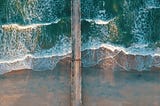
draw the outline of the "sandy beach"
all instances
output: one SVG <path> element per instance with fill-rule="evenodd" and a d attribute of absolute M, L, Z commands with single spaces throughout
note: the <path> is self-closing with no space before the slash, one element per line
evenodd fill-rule
<path fill-rule="evenodd" d="M 70 80 L 69 78 L 70 74 L 69 67 L 71 66 L 66 63 L 65 65 L 61 62 L 59 62 L 59 63 L 55 69 L 51 71 L 35 72 L 37 71 L 29 70 L 23 70 L 13 71 L 0 76 L 0 106 L 70 106 Z"/>
<path fill-rule="evenodd" d="M 159 85 L 160 77 L 160 72 L 157 71 L 153 72 L 115 72 L 104 69 L 97 68 L 93 67 L 94 68 L 85 68 L 83 72 L 83 100 L 84 106 L 160 106 L 160 83 Z"/>
<path fill-rule="evenodd" d="M 114 72 L 107 69 L 103 69 L 96 66 L 96 67 L 83 68 L 83 79 L 82 83 L 83 89 L 83 106 L 160 106 L 160 72 Z M 70 106 L 70 60 L 66 59 L 59 62 L 54 70 L 50 71 L 46 71 L 38 72 L 31 70 L 25 70 L 13 71 L 0 76 L 0 106 Z"/>

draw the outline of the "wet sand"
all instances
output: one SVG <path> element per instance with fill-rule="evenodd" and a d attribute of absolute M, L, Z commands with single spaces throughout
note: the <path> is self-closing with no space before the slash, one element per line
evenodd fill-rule
<path fill-rule="evenodd" d="M 114 72 L 109 70 L 97 68 L 93 67 L 94 68 L 85 68 L 83 72 L 83 100 L 84 106 L 160 106 L 160 72 Z"/>
<path fill-rule="evenodd" d="M 104 69 L 96 67 L 92 67 L 88 68 L 83 68 L 83 79 L 82 83 L 83 89 L 83 106 L 160 106 L 160 72 L 114 72 L 108 69 Z M 49 71 L 37 72 L 30 70 L 25 70 L 13 71 L 0 76 L 0 106 L 70 106 L 70 64 L 69 60 L 65 61 L 61 61 L 53 71 Z"/>
<path fill-rule="evenodd" d="M 0 106 L 70 106 L 70 78 L 69 80 L 70 73 L 70 69 L 69 71 L 70 65 L 68 64 L 63 64 L 63 62 L 60 62 L 55 69 L 56 70 L 50 71 L 37 72 L 30 70 L 25 70 L 13 71 L 0 76 Z"/>

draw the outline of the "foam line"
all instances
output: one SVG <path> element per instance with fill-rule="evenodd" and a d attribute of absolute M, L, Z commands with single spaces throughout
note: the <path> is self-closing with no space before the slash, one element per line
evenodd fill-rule
<path fill-rule="evenodd" d="M 61 20 L 59 19 L 55 21 L 50 23 L 40 23 L 36 24 L 24 25 L 14 24 L 10 24 L 2 25 L 2 28 L 5 29 L 11 28 L 16 29 L 22 30 L 26 29 L 30 29 L 37 28 L 37 27 L 50 25 L 54 23 L 56 24 L 57 23 Z"/>
<path fill-rule="evenodd" d="M 115 17 L 106 21 L 99 19 L 81 19 L 86 21 L 89 22 L 94 22 L 96 24 L 101 25 L 105 25 L 110 23 L 110 22 L 115 20 L 117 18 Z"/>
<path fill-rule="evenodd" d="M 136 46 L 138 45 L 132 45 L 131 47 L 127 48 L 126 48 L 122 46 L 115 45 L 107 43 L 96 43 L 98 44 L 92 43 L 95 45 L 91 46 L 93 45 L 91 44 L 87 46 L 85 45 L 83 49 L 82 47 L 82 51 L 90 49 L 91 50 L 96 50 L 102 47 L 105 48 L 106 48 L 112 51 L 119 50 L 117 51 L 122 51 L 126 54 L 139 55 L 144 55 L 142 56 L 150 55 L 154 57 L 155 56 L 160 56 L 160 48 L 155 49 L 157 50 L 153 50 L 150 48 L 146 48 L 145 49 L 146 45 L 142 45 Z"/>
<path fill-rule="evenodd" d="M 41 55 L 32 55 L 30 54 L 26 55 L 22 58 L 17 59 L 8 61 L 1 61 L 0 64 L 0 74 L 3 74 L 9 72 L 13 70 L 26 69 L 32 69 L 36 71 L 39 70 L 37 71 L 53 70 L 58 62 L 62 59 L 67 56 L 70 56 L 70 52 L 66 52 L 64 53 L 58 54 L 54 54 L 54 53 L 51 55 L 43 54 L 43 56 Z M 156 56 L 160 56 L 160 50 L 158 49 L 155 51 L 150 52 L 146 49 L 144 49 L 140 48 L 139 51 L 141 52 L 132 52 L 133 48 L 133 46 L 129 48 L 125 48 L 121 46 L 113 45 L 114 44 L 99 43 L 99 44 L 92 46 L 90 46 L 86 48 L 82 48 L 82 51 L 87 50 L 98 50 L 100 48 L 106 48 L 114 52 L 115 52 L 115 50 L 119 51 L 123 51 L 126 55 L 132 54 L 133 55 L 139 55 L 143 56 L 145 55 L 149 55 L 153 57 Z"/>

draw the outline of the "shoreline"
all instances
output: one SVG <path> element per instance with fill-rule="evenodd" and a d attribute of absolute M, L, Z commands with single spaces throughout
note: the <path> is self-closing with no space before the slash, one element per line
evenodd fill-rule
<path fill-rule="evenodd" d="M 82 68 L 82 86 L 83 106 L 107 106 L 105 105 L 114 106 L 120 105 L 125 106 L 143 106 L 141 105 L 150 106 L 159 106 L 160 104 L 159 99 L 160 101 L 159 91 L 160 93 L 160 83 L 159 85 L 160 77 L 160 71 L 152 72 L 140 72 L 132 71 L 134 72 L 118 71 L 112 71 L 108 69 L 103 69 L 97 66 L 93 67 L 88 67 Z M 19 70 L 10 72 L 0 76 L 0 84 L 1 82 L 0 90 L 1 88 L 0 95 L 0 105 L 5 106 L 37 106 L 35 105 L 44 106 L 70 106 L 70 61 L 69 59 L 66 61 L 62 61 L 58 63 L 55 69 L 50 71 L 43 71 L 23 70 Z M 67 67 L 62 67 L 65 65 Z"/>
<path fill-rule="evenodd" d="M 155 71 L 160 70 L 160 63 L 159 65 L 160 60 L 160 56 L 143 55 L 139 55 L 127 54 L 126 53 L 122 51 L 118 51 L 117 49 L 112 50 L 109 48 L 102 47 L 98 49 L 96 49 L 84 50 L 82 53 L 82 65 L 83 67 L 87 67 L 98 66 L 105 69 L 105 68 L 109 68 L 113 71 Z M 23 59 L 11 62 L 1 63 L 0 64 L 0 74 L 2 74 L 10 72 L 11 70 L 30 69 L 34 70 L 39 71 L 53 70 L 60 61 L 66 61 L 66 60 L 71 58 L 71 55 L 69 54 L 62 56 L 40 57 L 42 58 L 32 58 L 31 56 L 27 56 Z"/>

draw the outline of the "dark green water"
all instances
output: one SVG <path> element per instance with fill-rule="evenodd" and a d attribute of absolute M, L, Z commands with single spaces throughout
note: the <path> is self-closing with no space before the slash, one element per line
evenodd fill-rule
<path fill-rule="evenodd" d="M 71 53 L 71 34 L 70 21 L 71 15 L 70 11 L 71 7 L 69 0 L 0 0 L 0 60 L 2 64 L 0 67 L 1 71 L 5 67 L 9 67 L 5 70 L 15 69 L 9 63 L 22 60 L 26 60 L 28 58 L 45 58 L 57 56 L 63 56 L 67 54 Z M 103 45 L 112 45 L 114 49 L 114 47 L 119 47 L 123 49 L 118 49 L 118 51 L 124 50 L 126 52 L 130 54 L 151 55 L 159 55 L 160 51 L 160 37 L 159 33 L 160 21 L 160 0 L 95 0 L 81 0 L 81 15 L 82 21 L 81 25 L 82 37 L 82 51 L 88 49 L 99 48 Z M 24 62 L 23 67 L 34 68 L 30 65 L 33 63 Z M 49 64 L 52 62 L 47 62 L 45 63 Z M 20 65 L 15 66 L 19 67 Z"/>

